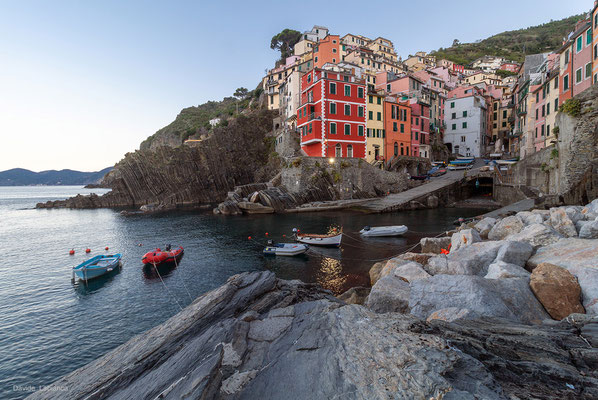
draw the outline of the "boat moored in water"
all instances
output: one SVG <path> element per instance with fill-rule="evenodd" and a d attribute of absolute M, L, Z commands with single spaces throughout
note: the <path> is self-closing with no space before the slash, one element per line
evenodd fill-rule
<path fill-rule="evenodd" d="M 115 254 L 113 255 L 101 255 L 95 256 L 78 265 L 78 266 L 73 267 L 73 271 L 72 279 L 79 278 L 80 280 L 87 281 L 104 275 L 122 266 L 121 259 L 121 254 Z"/>
<path fill-rule="evenodd" d="M 289 256 L 295 256 L 306 253 L 308 249 L 308 246 L 304 244 L 292 243 L 269 243 L 267 247 L 263 251 L 264 255 Z"/>
<path fill-rule="evenodd" d="M 392 226 L 370 227 L 366 226 L 359 232 L 362 236 L 367 237 L 377 237 L 398 236 L 402 235 L 408 231 L 408 228 L 404 225 L 399 225 L 397 226 Z"/>
<path fill-rule="evenodd" d="M 302 234 L 297 231 L 297 229 L 293 229 L 294 234 L 297 241 L 305 244 L 311 245 L 322 246 L 333 246 L 340 247 L 342 239 L 342 228 L 339 233 L 339 231 L 334 231 L 329 234 Z"/>
<path fill-rule="evenodd" d="M 157 266 L 163 264 L 167 264 L 177 262 L 180 260 L 183 255 L 184 251 L 183 247 L 180 246 L 174 249 L 173 250 L 169 244 L 164 251 L 158 248 L 145 254 L 142 258 L 142 262 L 145 264 L 149 264 Z"/>

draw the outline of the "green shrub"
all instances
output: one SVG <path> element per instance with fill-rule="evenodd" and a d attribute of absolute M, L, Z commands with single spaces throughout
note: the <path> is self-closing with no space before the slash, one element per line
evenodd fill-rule
<path fill-rule="evenodd" d="M 332 176 L 334 183 L 339 183 L 342 179 L 341 173 L 335 170 L 332 172 Z"/>
<path fill-rule="evenodd" d="M 577 99 L 573 98 L 565 101 L 561 107 L 561 111 L 571 116 L 576 118 L 580 116 L 581 112 L 581 102 Z"/>
<path fill-rule="evenodd" d="M 553 148 L 551 152 L 550 159 L 555 159 L 559 157 L 559 152 L 557 148 Z"/>

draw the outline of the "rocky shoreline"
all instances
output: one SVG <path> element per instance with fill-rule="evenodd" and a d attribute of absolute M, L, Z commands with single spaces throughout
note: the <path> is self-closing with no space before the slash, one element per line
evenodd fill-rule
<path fill-rule="evenodd" d="M 337 298 L 316 285 L 278 279 L 270 272 L 245 273 L 231 277 L 225 285 L 200 297 L 168 321 L 128 341 L 106 355 L 58 380 L 52 387 L 67 388 L 59 392 L 48 390 L 31 394 L 30 399 L 123 398 L 204 398 L 208 399 L 275 398 L 309 399 L 342 397 L 356 399 L 390 398 L 483 399 L 598 399 L 598 199 L 587 205 L 518 212 L 498 218 L 483 218 L 463 225 L 445 237 L 421 239 L 422 253 L 408 253 L 374 265 L 370 271 L 372 288 L 354 288 Z"/>

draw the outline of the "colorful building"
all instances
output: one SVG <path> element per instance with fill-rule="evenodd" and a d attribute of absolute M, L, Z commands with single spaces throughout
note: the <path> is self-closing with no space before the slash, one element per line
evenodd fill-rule
<path fill-rule="evenodd" d="M 384 146 L 385 136 L 384 113 L 384 101 L 385 95 L 382 91 L 378 92 L 374 91 L 368 91 L 367 114 L 366 136 L 367 137 L 366 160 L 371 163 L 376 160 L 384 161 L 385 153 Z"/>
<path fill-rule="evenodd" d="M 417 99 L 410 99 L 411 117 L 411 156 L 428 158 L 431 156 L 430 141 L 430 105 L 419 102 Z"/>
<path fill-rule="evenodd" d="M 325 64 L 329 63 L 336 64 L 341 61 L 342 61 L 340 51 L 340 37 L 337 35 L 329 35 L 319 41 L 314 47 L 313 51 L 313 55 L 314 67 L 321 68 Z"/>
<path fill-rule="evenodd" d="M 593 28 L 592 53 L 593 75 L 593 82 L 594 84 L 598 83 L 598 0 L 596 0 L 592 9 L 591 14 L 591 19 Z"/>
<path fill-rule="evenodd" d="M 327 64 L 324 68 L 315 68 L 301 77 L 301 101 L 297 114 L 297 127 L 299 131 L 301 148 L 308 156 L 321 157 L 348 157 L 365 158 L 367 141 L 366 132 L 366 87 L 360 71 Z"/>
<path fill-rule="evenodd" d="M 384 129 L 385 133 L 384 156 L 387 163 L 397 156 L 407 156 L 411 155 L 411 109 L 408 102 L 402 102 L 396 97 L 387 96 L 384 100 Z"/>
<path fill-rule="evenodd" d="M 592 62 L 592 47 L 593 42 L 592 23 L 589 19 L 577 23 L 575 31 L 570 35 L 563 45 L 557 52 L 560 56 L 560 80 L 559 105 L 585 90 L 591 86 L 593 69 Z"/>

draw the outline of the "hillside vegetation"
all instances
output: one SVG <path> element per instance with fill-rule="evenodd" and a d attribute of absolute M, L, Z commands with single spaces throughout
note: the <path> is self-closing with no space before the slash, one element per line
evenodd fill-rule
<path fill-rule="evenodd" d="M 41 185 L 78 185 L 97 184 L 108 172 L 112 170 L 111 166 L 100 171 L 94 172 L 83 172 L 66 169 L 58 171 L 54 170 L 50 170 L 38 172 L 34 172 L 26 169 L 18 168 L 8 170 L 0 172 L 0 186 L 18 186 Z"/>
<path fill-rule="evenodd" d="M 453 46 L 432 52 L 438 59 L 446 59 L 462 65 L 468 65 L 476 59 L 486 55 L 502 56 L 510 60 L 520 62 L 524 60 L 525 55 L 547 52 L 555 50 L 562 45 L 562 39 L 573 30 L 577 21 L 584 18 L 584 14 L 572 16 L 558 21 L 553 21 L 537 26 L 501 33 L 475 43 L 459 43 L 456 39 Z"/>
<path fill-rule="evenodd" d="M 185 108 L 178 114 L 173 122 L 158 131 L 141 143 L 140 149 L 147 149 L 152 147 L 152 142 L 155 145 L 167 145 L 176 146 L 181 144 L 185 140 L 192 137 L 198 137 L 204 133 L 208 133 L 212 128 L 209 121 L 215 118 L 221 118 L 221 125 L 226 126 L 229 118 L 233 117 L 237 113 L 256 106 L 257 101 L 262 93 L 261 84 L 253 92 L 243 88 L 236 89 L 235 97 L 226 97 L 220 101 L 209 101 L 200 105 Z"/>

